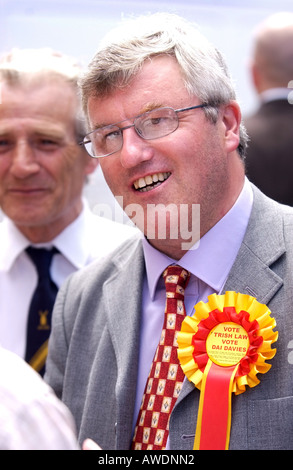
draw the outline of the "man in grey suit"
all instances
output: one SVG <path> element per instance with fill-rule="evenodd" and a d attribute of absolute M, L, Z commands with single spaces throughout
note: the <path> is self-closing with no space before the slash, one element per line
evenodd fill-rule
<path fill-rule="evenodd" d="M 126 23 L 125 30 L 107 38 L 93 59 L 81 84 L 90 133 L 84 138 L 84 144 L 93 157 L 99 158 L 105 177 L 115 195 L 119 196 L 125 211 L 136 221 L 144 235 L 127 242 L 102 263 L 96 263 L 70 278 L 59 294 L 54 313 L 54 324 L 50 342 L 46 379 L 70 409 L 75 418 L 81 443 L 89 437 L 104 449 L 130 449 L 145 384 L 162 328 L 165 299 L 162 273 L 168 265 L 176 263 L 191 273 L 185 292 L 186 315 L 192 315 L 194 305 L 200 301 L 206 302 L 210 294 L 232 291 L 248 294 L 269 307 L 276 321 L 279 334 L 276 356 L 271 361 L 272 369 L 260 378 L 260 385 L 232 398 L 230 449 L 293 449 L 292 387 L 293 383 L 293 364 L 290 351 L 293 346 L 293 212 L 266 197 L 246 180 L 243 159 L 247 136 L 241 122 L 241 114 L 226 66 L 220 53 L 184 20 L 172 15 L 157 14 Z M 186 379 L 170 416 L 167 449 L 176 450 L 193 449 L 200 391 Z M 200 229 L 195 215 L 200 204 Z"/>
<path fill-rule="evenodd" d="M 267 18 L 258 28 L 255 37 L 251 67 L 251 75 L 253 84 L 259 99 L 259 107 L 251 114 L 245 117 L 244 121 L 250 140 L 247 151 L 246 158 L 247 175 L 252 182 L 268 196 L 281 203 L 293 206 L 293 161 L 292 157 L 293 141 L 292 123 L 293 117 L 293 106 L 289 95 L 290 91 L 288 87 L 293 79 L 293 13 L 278 13 Z"/>

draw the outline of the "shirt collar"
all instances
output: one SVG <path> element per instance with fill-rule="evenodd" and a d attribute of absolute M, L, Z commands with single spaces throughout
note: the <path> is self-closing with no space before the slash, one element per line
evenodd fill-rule
<path fill-rule="evenodd" d="M 200 243 L 196 245 L 196 249 L 191 249 L 178 261 L 174 260 L 152 247 L 144 237 L 143 241 L 143 245 L 148 285 L 151 298 L 153 299 L 158 281 L 162 273 L 167 266 L 173 263 L 177 263 L 189 271 L 208 285 L 216 292 L 220 292 L 226 280 L 237 255 L 245 233 L 250 215 L 253 201 L 253 192 L 249 182 L 245 177 L 245 184 L 236 202 L 227 214 L 208 232 L 201 238 Z"/>
<path fill-rule="evenodd" d="M 2 243 L 0 259 L 0 269 L 3 271 L 9 271 L 13 264 L 17 258 L 30 244 L 29 240 L 21 233 L 10 219 L 5 216 L 4 217 L 1 223 L 1 243 Z"/>
<path fill-rule="evenodd" d="M 83 204 L 83 209 L 79 216 L 55 238 L 52 243 L 63 255 L 66 258 L 78 269 L 82 268 L 87 262 L 89 254 L 89 248 L 87 245 L 87 236 L 86 236 L 89 218 L 93 216 L 87 202 L 84 199 Z"/>
<path fill-rule="evenodd" d="M 87 220 L 90 215 L 90 210 L 86 201 L 83 201 L 83 207 L 82 211 L 74 221 L 54 239 L 51 242 L 33 245 L 37 247 L 45 247 L 49 248 L 53 246 L 57 248 L 62 255 L 75 267 L 78 269 L 84 266 L 88 258 L 88 248 L 85 243 L 81 243 L 86 240 L 85 233 Z M 2 242 L 3 242 L 0 260 L 0 270 L 9 271 L 17 258 L 28 246 L 32 245 L 30 241 L 22 234 L 11 220 L 4 215 L 3 221 L 1 222 Z"/>

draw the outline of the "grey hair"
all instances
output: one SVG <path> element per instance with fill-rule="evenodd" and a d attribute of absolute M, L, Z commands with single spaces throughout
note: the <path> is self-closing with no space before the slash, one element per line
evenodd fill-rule
<path fill-rule="evenodd" d="M 6 83 L 10 86 L 18 86 L 29 85 L 38 82 L 48 80 L 56 80 L 61 79 L 70 86 L 76 93 L 78 101 L 77 111 L 75 116 L 76 122 L 76 129 L 75 129 L 77 141 L 81 140 L 86 132 L 86 126 L 85 117 L 82 108 L 81 100 L 78 83 L 78 80 L 82 70 L 80 64 L 73 58 L 63 54 L 50 48 L 28 49 L 23 49 L 13 48 L 12 50 L 3 55 L 0 59 L 0 82 Z"/>
<path fill-rule="evenodd" d="M 218 107 L 236 99 L 236 93 L 223 56 L 200 32 L 184 19 L 176 15 L 165 13 L 159 13 L 140 17 L 134 20 L 124 21 L 122 25 L 108 34 L 101 43 L 100 47 L 90 63 L 87 71 L 80 81 L 84 113 L 87 114 L 87 104 L 90 96 L 105 96 L 116 88 L 127 86 L 132 78 L 137 74 L 146 60 L 152 57 L 164 54 L 175 57 L 180 67 L 186 89 L 192 95 L 196 95 L 202 103 L 210 105 L 205 109 L 206 116 L 211 122 L 216 123 L 218 116 Z M 248 138 L 243 124 L 241 124 L 240 133 L 239 154 L 244 157 Z"/>

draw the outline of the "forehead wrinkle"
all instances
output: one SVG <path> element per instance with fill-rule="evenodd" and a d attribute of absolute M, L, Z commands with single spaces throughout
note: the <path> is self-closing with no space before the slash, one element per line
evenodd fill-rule
<path fill-rule="evenodd" d="M 37 135 L 42 135 L 54 137 L 62 137 L 65 132 L 52 122 L 45 122 L 43 123 L 36 120 L 30 120 L 26 126 L 21 125 L 25 132 L 30 134 Z M 19 132 L 19 128 L 15 127 L 14 123 L 6 122 L 1 122 L 0 118 L 0 135 L 5 135 L 17 133 Z"/>

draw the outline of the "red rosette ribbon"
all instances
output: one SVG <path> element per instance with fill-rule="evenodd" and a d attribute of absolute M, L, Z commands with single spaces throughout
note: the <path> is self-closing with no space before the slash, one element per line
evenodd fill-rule
<path fill-rule="evenodd" d="M 258 302 L 254 297 L 230 291 L 223 295 L 210 295 L 207 303 L 199 302 L 195 307 L 195 314 L 191 317 L 186 317 L 182 325 L 181 331 L 178 336 L 178 356 L 183 370 L 188 379 L 201 391 L 194 448 L 203 450 L 214 449 L 228 449 L 229 445 L 231 421 L 231 396 L 233 392 L 237 395 L 246 391 L 246 386 L 254 387 L 260 382 L 256 375 L 260 373 L 266 373 L 272 365 L 266 363 L 266 359 L 272 359 L 277 351 L 270 346 L 278 339 L 278 333 L 272 330 L 277 325 L 267 306 Z"/>

